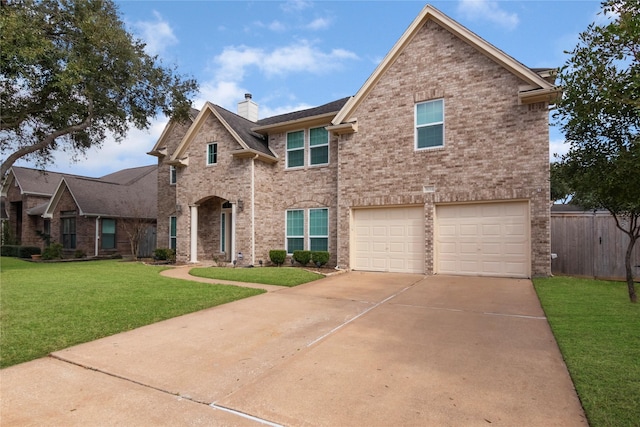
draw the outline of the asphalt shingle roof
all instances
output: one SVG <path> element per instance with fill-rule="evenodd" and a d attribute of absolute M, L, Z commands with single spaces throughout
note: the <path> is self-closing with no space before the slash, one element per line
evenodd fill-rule
<path fill-rule="evenodd" d="M 255 125 L 261 126 L 272 125 L 297 120 L 308 117 L 329 113 L 337 113 L 346 103 L 350 97 L 346 97 L 341 99 L 324 104 L 317 107 L 286 113 L 259 120 Z"/>

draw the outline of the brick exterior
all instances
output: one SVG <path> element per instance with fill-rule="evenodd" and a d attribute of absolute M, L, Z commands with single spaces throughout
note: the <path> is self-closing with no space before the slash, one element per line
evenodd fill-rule
<path fill-rule="evenodd" d="M 188 165 L 179 169 L 177 186 L 169 186 L 167 159 L 175 150 L 187 128 L 177 129 L 166 139 L 168 156 L 160 158 L 159 187 L 158 247 L 168 240 L 168 218 L 178 205 L 178 261 L 190 261 L 191 205 L 198 208 L 198 261 L 208 261 L 220 256 L 220 208 L 225 201 L 235 204 L 235 254 L 226 253 L 226 260 L 235 259 L 236 252 L 242 252 L 246 264 L 268 259 L 268 250 L 285 248 L 285 213 L 287 209 L 329 208 L 329 264 L 350 268 L 352 210 L 359 207 L 423 205 L 425 220 L 425 274 L 434 274 L 434 220 L 437 204 L 448 203 L 507 201 L 527 201 L 530 207 L 531 271 L 533 275 L 550 275 L 548 127 L 548 107 L 547 103 L 519 105 L 518 88 L 526 83 L 484 54 L 432 21 L 428 20 L 345 122 L 357 119 L 358 132 L 330 136 L 330 165 L 286 170 L 286 131 L 268 134 L 268 144 L 279 160 L 275 164 L 256 159 L 234 157 L 231 152 L 242 148 L 214 114 L 209 114 L 192 137 L 186 153 Z M 432 99 L 445 99 L 445 147 L 428 150 L 414 150 L 414 111 L 416 103 Z M 218 165 L 205 165 L 206 144 L 218 142 Z M 435 192 L 425 192 L 423 186 L 434 186 Z M 296 130 L 309 129 L 302 125 Z"/>
<path fill-rule="evenodd" d="M 169 248 L 169 217 L 174 216 L 181 217 L 188 214 L 188 209 L 186 206 L 184 211 L 177 212 L 176 208 L 177 204 L 176 195 L 176 185 L 170 185 L 170 167 L 167 162 L 168 157 L 158 157 L 158 210 L 157 233 L 157 248 Z M 172 153 L 179 145 L 180 141 L 188 129 L 188 125 L 182 124 L 170 123 L 171 129 L 165 139 L 166 148 L 168 153 Z M 177 177 L 178 183 L 181 179 L 181 170 L 177 169 Z"/>
<path fill-rule="evenodd" d="M 36 231 L 44 232 L 44 219 L 39 216 L 31 216 L 27 214 L 28 210 L 48 202 L 49 198 L 45 196 L 31 195 L 22 195 L 18 186 L 12 185 L 7 192 L 6 200 L 8 215 L 8 224 L 11 234 L 17 241 L 20 245 L 31 246 L 44 247 L 44 242 Z"/>
<path fill-rule="evenodd" d="M 499 65 L 432 21 L 428 21 L 353 114 L 358 119 L 358 133 L 341 136 L 339 158 L 339 236 L 349 236 L 350 212 L 353 207 L 403 205 L 425 205 L 425 273 L 433 273 L 434 249 L 433 244 L 435 207 L 438 203 L 528 200 L 531 208 L 532 275 L 550 275 L 548 136 L 548 112 L 546 104 L 518 105 L 518 87 L 524 83 Z M 414 108 L 416 102 L 444 98 L 445 112 L 445 143 L 443 148 L 414 151 Z M 338 249 L 340 265 L 349 265 L 350 242 L 348 238 L 341 238 Z M 423 193 L 423 186 L 435 186 L 435 193 Z M 446 46 L 446 49 L 433 49 L 433 46 Z"/>
<path fill-rule="evenodd" d="M 78 215 L 79 209 L 69 191 L 65 189 L 55 208 L 51 222 L 51 242 L 63 243 L 62 228 L 62 218 L 67 218 L 74 217 L 76 224 L 76 248 L 64 249 L 65 257 L 72 258 L 77 251 L 83 253 L 87 256 L 109 256 L 114 255 L 131 256 L 131 251 L 130 242 L 126 233 L 122 227 L 125 220 L 116 218 L 116 247 L 112 249 L 104 249 L 98 243 L 98 251 L 96 254 L 96 227 L 98 227 L 98 235 L 101 231 L 103 218 L 99 218 L 97 222 L 95 217 L 87 217 Z M 65 214 L 63 217 L 62 212 L 75 212 L 76 214 L 72 216 Z"/>

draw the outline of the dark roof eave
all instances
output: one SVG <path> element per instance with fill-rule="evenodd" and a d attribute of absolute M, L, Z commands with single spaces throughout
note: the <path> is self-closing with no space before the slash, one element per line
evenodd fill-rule
<path fill-rule="evenodd" d="M 337 115 L 340 110 L 321 114 L 312 116 L 309 116 L 292 120 L 265 125 L 253 127 L 251 129 L 252 131 L 263 135 L 281 129 L 292 128 L 299 127 L 307 123 L 310 123 L 330 120 Z"/>

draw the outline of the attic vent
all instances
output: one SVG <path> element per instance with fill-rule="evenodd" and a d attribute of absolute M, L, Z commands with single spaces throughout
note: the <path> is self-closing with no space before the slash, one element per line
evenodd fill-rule
<path fill-rule="evenodd" d="M 252 101 L 252 95 L 249 93 L 245 93 L 245 100 L 238 103 L 238 115 L 255 123 L 258 119 L 258 104 Z"/>

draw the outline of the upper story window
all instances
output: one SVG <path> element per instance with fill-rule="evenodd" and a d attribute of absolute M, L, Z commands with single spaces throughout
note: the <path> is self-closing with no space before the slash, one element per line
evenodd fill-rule
<path fill-rule="evenodd" d="M 304 135 L 304 130 L 287 133 L 286 152 L 286 156 L 287 168 L 304 167 L 304 150 L 305 146 Z"/>
<path fill-rule="evenodd" d="M 318 128 L 313 128 L 309 130 L 309 139 L 310 153 L 309 157 L 310 161 L 310 165 L 323 165 L 329 163 L 329 137 L 328 132 L 323 126 Z"/>
<path fill-rule="evenodd" d="M 170 185 L 175 185 L 177 182 L 177 170 L 175 166 L 171 165 L 170 166 L 169 170 L 170 174 Z"/>
<path fill-rule="evenodd" d="M 216 143 L 209 143 L 207 146 L 207 165 L 212 165 L 217 164 L 218 150 L 218 144 Z"/>
<path fill-rule="evenodd" d="M 325 165 L 329 164 L 329 132 L 323 127 L 319 127 L 306 130 L 295 131 L 287 133 L 286 148 L 286 168 L 300 168 L 306 165 L 312 166 Z M 305 164 L 305 153 L 308 149 L 308 163 Z"/>
<path fill-rule="evenodd" d="M 415 113 L 415 149 L 424 149 L 440 147 L 444 147 L 444 100 L 440 99 L 416 104 Z"/>

